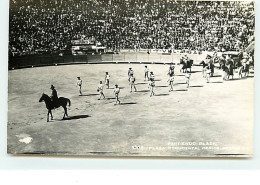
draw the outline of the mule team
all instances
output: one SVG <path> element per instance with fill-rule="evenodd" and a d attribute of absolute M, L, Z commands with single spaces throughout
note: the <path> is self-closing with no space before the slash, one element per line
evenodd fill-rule
<path fill-rule="evenodd" d="M 213 56 L 207 55 L 206 59 L 199 64 L 203 66 L 202 71 L 203 78 L 206 78 L 207 83 L 211 82 L 210 81 L 210 77 L 212 77 L 214 73 L 215 64 L 219 64 L 219 69 L 223 70 L 222 76 L 223 80 L 229 80 L 231 75 L 233 80 L 234 70 L 237 69 L 239 77 L 240 78 L 248 76 L 249 72 L 249 65 L 253 63 L 253 57 L 246 53 L 242 53 L 239 57 L 238 61 L 234 62 L 230 55 L 223 55 L 219 58 L 215 52 Z M 43 93 L 39 101 L 40 102 L 44 101 L 48 110 L 47 117 L 47 123 L 49 120 L 49 113 L 51 116 L 51 120 L 53 117 L 51 110 L 55 109 L 61 106 L 64 110 L 64 114 L 63 119 L 67 116 L 68 118 L 67 109 L 67 105 L 71 106 L 71 101 L 67 98 L 62 97 L 58 98 L 57 92 L 54 86 L 51 85 L 52 92 L 51 97 Z M 193 64 L 193 60 L 189 59 L 187 55 L 184 55 L 180 60 L 180 72 L 185 73 L 187 88 L 189 87 L 189 82 L 191 74 L 191 67 Z M 150 91 L 150 97 L 155 95 L 154 91 L 155 83 L 155 76 L 151 70 L 150 72 L 148 68 L 149 67 L 145 66 L 144 73 L 144 81 L 149 80 L 148 87 Z M 137 90 L 135 84 L 136 79 L 135 78 L 133 69 L 129 67 L 128 74 L 128 80 L 130 88 L 130 94 L 134 89 L 135 93 Z M 169 76 L 168 81 L 170 87 L 169 92 L 173 91 L 174 73 L 175 66 L 171 63 L 169 67 L 168 76 Z M 100 96 L 98 100 L 105 99 L 103 84 L 101 80 L 96 90 L 98 91 Z M 116 84 L 113 91 L 116 100 L 115 105 L 120 104 L 119 96 L 120 90 L 119 86 Z M 82 96 L 82 79 L 79 77 L 77 77 L 77 83 L 76 85 L 79 89 L 79 95 Z M 109 90 L 110 77 L 107 71 L 105 77 L 105 84 Z M 190 68 L 190 71 L 186 70 Z"/>
<path fill-rule="evenodd" d="M 253 56 L 245 52 L 240 52 L 237 60 L 233 60 L 231 54 L 222 54 L 221 56 L 217 56 L 217 53 L 214 53 L 213 56 L 207 55 L 206 59 L 204 60 L 200 63 L 203 67 L 202 72 L 203 75 L 207 80 L 208 83 L 210 81 L 210 77 L 213 76 L 214 72 L 215 64 L 219 64 L 218 68 L 222 70 L 222 78 L 224 81 L 228 80 L 233 79 L 234 75 L 234 72 L 237 68 L 239 78 L 246 77 L 249 75 L 249 67 L 250 65 L 254 66 Z"/>

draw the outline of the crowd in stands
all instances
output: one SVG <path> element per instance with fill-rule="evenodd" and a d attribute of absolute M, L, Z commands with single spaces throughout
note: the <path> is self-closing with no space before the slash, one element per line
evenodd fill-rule
<path fill-rule="evenodd" d="M 255 15 L 253 2 L 221 1 L 196 1 L 156 0 L 10 0 L 9 47 L 9 51 L 14 55 L 18 55 L 31 54 L 41 52 L 53 52 L 65 50 L 70 50 L 72 46 L 71 40 L 80 39 L 88 39 L 92 41 L 97 45 L 104 46 L 111 50 L 130 49 L 160 49 L 181 50 L 185 49 L 201 51 L 239 51 L 245 49 L 253 40 L 255 24 L 254 19 Z"/>

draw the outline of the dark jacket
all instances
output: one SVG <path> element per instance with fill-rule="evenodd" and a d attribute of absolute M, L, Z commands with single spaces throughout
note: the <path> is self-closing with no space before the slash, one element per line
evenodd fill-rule
<path fill-rule="evenodd" d="M 53 88 L 51 97 L 52 101 L 54 101 L 58 100 L 58 97 L 56 89 L 54 89 Z"/>

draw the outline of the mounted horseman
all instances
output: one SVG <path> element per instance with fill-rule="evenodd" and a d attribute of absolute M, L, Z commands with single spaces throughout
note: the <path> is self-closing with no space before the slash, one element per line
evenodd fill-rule
<path fill-rule="evenodd" d="M 54 108 L 58 108 L 59 106 L 58 105 L 58 101 L 59 101 L 57 92 L 54 86 L 52 84 L 50 89 L 52 90 L 52 93 L 50 97 L 53 104 Z"/>
<path fill-rule="evenodd" d="M 187 55 L 186 53 L 180 60 L 180 72 L 183 71 L 181 72 L 186 73 L 188 68 L 190 68 L 190 73 L 191 71 L 191 67 L 193 64 L 193 60 L 190 59 Z"/>
<path fill-rule="evenodd" d="M 62 108 L 63 106 L 64 112 L 63 119 L 64 119 L 66 115 L 68 117 L 67 109 L 67 105 L 69 106 L 71 105 L 71 101 L 67 98 L 62 97 L 58 98 L 57 92 L 54 86 L 52 84 L 51 87 L 52 92 L 51 97 L 43 93 L 39 101 L 40 102 L 44 101 L 48 110 L 47 117 L 47 122 L 49 122 L 49 113 L 51 116 L 51 120 L 53 120 L 52 110 L 57 108 L 61 106 Z"/>

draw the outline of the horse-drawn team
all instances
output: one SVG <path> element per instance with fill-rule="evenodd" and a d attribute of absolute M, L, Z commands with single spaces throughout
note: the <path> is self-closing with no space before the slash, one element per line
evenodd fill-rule
<path fill-rule="evenodd" d="M 208 84 L 210 81 L 210 77 L 214 76 L 214 69 L 218 66 L 219 69 L 223 71 L 222 76 L 223 80 L 229 80 L 231 75 L 232 79 L 234 75 L 234 70 L 237 70 L 239 78 L 248 76 L 249 72 L 249 66 L 253 64 L 253 57 L 249 54 L 245 53 L 239 54 L 238 60 L 234 61 L 230 54 L 224 55 L 223 53 L 220 57 L 214 52 L 213 56 L 207 55 L 205 60 L 204 60 L 199 64 L 202 65 L 202 74 Z M 40 102 L 44 101 L 48 110 L 47 117 L 47 123 L 49 120 L 49 113 L 52 120 L 53 118 L 51 110 L 55 109 L 61 106 L 64 110 L 64 114 L 63 119 L 67 116 L 68 117 L 67 109 L 67 105 L 71 106 L 71 102 L 68 98 L 58 97 L 57 91 L 53 85 L 51 87 L 52 93 L 50 97 L 43 93 L 39 101 Z M 192 60 L 185 54 L 180 60 L 180 72 L 183 72 L 186 80 L 187 88 L 189 88 L 189 83 L 191 75 L 191 68 L 193 64 L 193 60 Z M 150 97 L 155 95 L 154 89 L 155 85 L 155 76 L 153 72 L 149 70 L 147 66 L 145 66 L 144 73 L 144 81 L 148 80 L 148 87 L 150 91 Z M 128 74 L 128 80 L 130 88 L 130 94 L 134 89 L 135 93 L 137 90 L 136 85 L 136 81 L 133 69 L 129 67 Z M 169 67 L 168 77 L 169 92 L 173 91 L 174 77 L 175 76 L 174 71 L 175 67 L 172 62 Z M 100 96 L 98 100 L 105 99 L 104 88 L 103 83 L 101 80 L 96 90 L 98 91 Z M 119 99 L 120 87 L 116 84 L 113 92 L 116 100 L 115 105 L 119 104 L 121 103 Z M 79 95 L 82 96 L 82 85 L 83 83 L 81 78 L 77 76 L 77 81 L 76 85 L 79 89 Z M 110 76 L 107 71 L 105 74 L 105 84 L 108 90 L 109 89 L 110 81 Z"/>
<path fill-rule="evenodd" d="M 236 58 L 237 59 L 232 59 L 232 54 L 222 54 L 221 56 L 217 56 L 217 53 L 214 53 L 213 56 L 207 55 L 206 59 L 204 60 L 200 63 L 203 67 L 202 71 L 203 75 L 207 80 L 208 83 L 210 79 L 210 78 L 214 73 L 214 69 L 218 66 L 219 69 L 222 70 L 222 78 L 224 81 L 228 80 L 233 79 L 235 71 L 237 70 L 238 76 L 239 78 L 246 77 L 249 75 L 249 70 L 250 66 L 254 66 L 253 56 L 252 55 L 245 52 L 240 52 Z"/>

